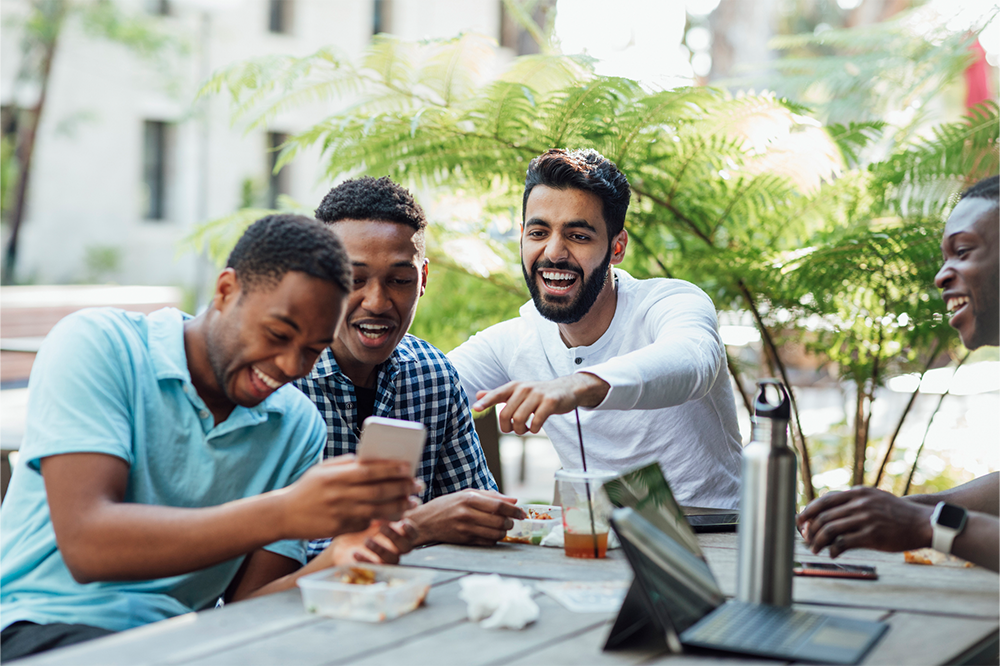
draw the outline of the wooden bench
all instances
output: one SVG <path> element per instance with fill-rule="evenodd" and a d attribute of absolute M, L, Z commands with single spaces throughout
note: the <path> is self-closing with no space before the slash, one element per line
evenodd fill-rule
<path fill-rule="evenodd" d="M 0 287 L 0 385 L 27 380 L 34 357 L 41 342 L 55 324 L 67 315 L 84 308 L 106 306 L 147 313 L 168 306 L 178 307 L 183 294 L 179 288 L 156 286 L 135 286 L 48 285 Z"/>
<path fill-rule="evenodd" d="M 48 285 L 44 286 L 13 286 L 0 288 L 0 384 L 0 389 L 26 388 L 35 355 L 45 337 L 55 324 L 67 315 L 84 308 L 107 306 L 146 313 L 168 306 L 179 307 L 183 294 L 179 288 L 158 286 Z M 0 440 L 0 496 L 5 495 L 11 472 L 9 453 L 19 448 L 22 433 L 13 429 L 5 429 Z"/>

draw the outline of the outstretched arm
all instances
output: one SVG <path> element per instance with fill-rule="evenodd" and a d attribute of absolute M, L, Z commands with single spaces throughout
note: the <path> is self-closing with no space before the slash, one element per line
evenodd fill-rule
<path fill-rule="evenodd" d="M 491 391 L 480 391 L 473 406 L 474 411 L 482 411 L 500 403 L 506 403 L 498 415 L 500 429 L 506 433 L 513 431 L 520 435 L 529 432 L 538 433 L 548 416 L 570 412 L 579 407 L 594 407 L 602 402 L 610 389 L 610 384 L 589 372 L 580 372 L 553 380 L 536 382 L 511 382 Z"/>

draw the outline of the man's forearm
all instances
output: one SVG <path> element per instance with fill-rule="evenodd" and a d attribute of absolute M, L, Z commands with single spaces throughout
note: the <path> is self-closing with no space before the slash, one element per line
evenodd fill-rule
<path fill-rule="evenodd" d="M 1000 521 L 996 517 L 977 512 L 970 512 L 965 527 L 960 535 L 953 542 L 952 553 L 956 556 L 994 571 L 1000 571 L 1000 525 Z"/>
<path fill-rule="evenodd" d="M 248 553 L 286 537 L 280 531 L 283 524 L 279 497 L 275 492 L 207 508 L 179 508 L 115 502 L 104 502 L 75 525 L 64 525 L 55 531 L 68 568 L 79 582 L 152 579 L 181 574 L 205 568 Z"/>
<path fill-rule="evenodd" d="M 970 511 L 976 511 L 996 516 L 1000 513 L 1000 473 L 994 472 L 954 488 L 937 493 L 906 496 L 907 500 L 929 505 L 935 505 L 941 501 L 945 501 L 963 507 Z"/>

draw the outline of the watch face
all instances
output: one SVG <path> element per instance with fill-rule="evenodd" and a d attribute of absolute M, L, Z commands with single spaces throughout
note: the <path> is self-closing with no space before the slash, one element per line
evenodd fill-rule
<path fill-rule="evenodd" d="M 957 529 L 962 526 L 966 514 L 966 510 L 960 507 L 949 504 L 944 504 L 941 508 L 937 521 L 937 525 L 953 529 Z"/>

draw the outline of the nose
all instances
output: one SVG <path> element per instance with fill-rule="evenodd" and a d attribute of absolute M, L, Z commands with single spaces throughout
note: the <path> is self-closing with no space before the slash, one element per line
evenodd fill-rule
<path fill-rule="evenodd" d="M 568 254 L 567 245 L 559 235 L 553 235 L 548 241 L 545 246 L 544 255 L 546 259 L 553 263 L 557 263 L 568 259 Z"/>
<path fill-rule="evenodd" d="M 934 283 L 939 290 L 944 290 L 951 282 L 954 276 L 954 272 L 947 262 L 941 267 L 941 268 L 935 276 Z"/>
<path fill-rule="evenodd" d="M 364 296 L 361 304 L 364 309 L 374 314 L 380 314 L 386 312 L 391 306 L 384 287 L 380 282 L 372 280 L 364 286 Z"/>
<path fill-rule="evenodd" d="M 284 374 L 285 378 L 293 380 L 303 377 L 309 372 L 311 368 L 305 352 L 297 349 L 289 349 L 276 357 L 275 363 L 279 370 Z"/>

